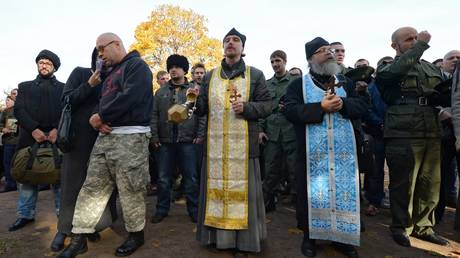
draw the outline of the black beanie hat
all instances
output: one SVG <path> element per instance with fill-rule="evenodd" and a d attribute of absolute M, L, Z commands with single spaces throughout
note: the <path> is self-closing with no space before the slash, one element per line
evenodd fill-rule
<path fill-rule="evenodd" d="M 316 38 L 305 44 L 305 48 L 306 56 L 307 60 L 311 58 L 316 51 L 321 47 L 323 46 L 327 46 L 330 44 L 326 40 L 320 37 L 316 37 Z"/>
<path fill-rule="evenodd" d="M 175 54 L 172 55 L 170 55 L 167 59 L 167 71 L 169 72 L 173 65 L 175 65 L 182 68 L 184 71 L 186 75 L 189 69 L 189 63 L 186 57 L 181 55 Z"/>
<path fill-rule="evenodd" d="M 50 60 L 53 64 L 55 70 L 57 71 L 61 65 L 59 57 L 54 53 L 51 51 L 45 49 L 44 48 L 37 56 L 35 60 L 37 64 L 40 59 L 46 59 Z"/>
<path fill-rule="evenodd" d="M 242 41 L 242 45 L 243 47 L 245 46 L 246 36 L 237 31 L 235 28 L 233 28 L 224 36 L 223 41 L 224 41 L 227 36 L 232 35 L 238 36 L 241 40 Z"/>

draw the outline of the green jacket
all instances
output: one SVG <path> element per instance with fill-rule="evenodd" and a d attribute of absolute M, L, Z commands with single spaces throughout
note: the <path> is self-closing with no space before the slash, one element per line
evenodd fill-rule
<path fill-rule="evenodd" d="M 429 48 L 428 44 L 419 40 L 413 47 L 401 55 L 396 57 L 393 63 L 389 64 L 385 64 L 378 67 L 376 80 L 383 99 L 388 105 L 385 121 L 384 137 L 389 138 L 435 138 L 440 137 L 440 128 L 438 118 L 438 111 L 436 101 L 438 94 L 434 87 L 443 81 L 441 70 L 425 60 L 421 60 L 424 51 Z M 413 103 L 423 97 L 422 103 L 427 100 L 428 105 Z"/>
<path fill-rule="evenodd" d="M 3 134 L 2 139 L 2 143 L 5 144 L 13 144 L 13 145 L 17 144 L 18 140 L 18 132 L 19 128 L 17 125 L 17 121 L 14 115 L 13 107 L 9 109 L 6 109 L 1 113 L 0 118 L 1 116 L 0 123 L 0 132 L 6 125 L 8 120 L 10 120 L 10 123 L 16 122 L 15 125 L 11 125 L 16 128 L 16 132 L 14 133 Z"/>
<path fill-rule="evenodd" d="M 279 105 L 280 98 L 284 96 L 286 93 L 288 85 L 296 78 L 299 76 L 293 76 L 286 72 L 286 75 L 280 79 L 279 79 L 274 76 L 268 80 L 267 80 L 266 84 L 272 99 L 272 112 L 270 116 L 264 119 L 260 119 L 259 123 L 260 129 L 268 135 L 269 141 L 273 141 L 277 142 L 282 134 L 282 142 L 295 141 L 296 139 L 295 131 L 292 123 L 288 121 L 282 111 L 280 112 L 278 103 Z"/>

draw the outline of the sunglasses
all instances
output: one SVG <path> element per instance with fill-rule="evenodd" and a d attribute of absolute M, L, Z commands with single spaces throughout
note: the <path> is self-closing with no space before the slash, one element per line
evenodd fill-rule
<path fill-rule="evenodd" d="M 98 52 L 100 53 L 104 52 L 105 48 L 111 44 L 118 41 L 114 40 L 106 44 L 101 46 L 98 46 L 96 47 Z"/>

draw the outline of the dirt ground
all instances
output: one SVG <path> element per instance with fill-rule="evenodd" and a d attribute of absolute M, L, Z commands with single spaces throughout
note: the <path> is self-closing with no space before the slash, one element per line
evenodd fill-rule
<path fill-rule="evenodd" d="M 53 197 L 51 191 L 43 191 L 39 193 L 38 212 L 35 222 L 18 231 L 8 232 L 7 227 L 16 220 L 15 210 L 18 193 L 14 192 L 0 194 L 0 202 L 3 206 L 0 210 L 0 257 L 23 258 L 54 257 L 58 254 L 50 251 L 49 246 L 56 231 L 56 217 L 53 210 Z M 455 209 L 447 209 L 444 221 L 437 226 L 436 230 L 451 243 L 445 247 L 439 246 L 416 239 L 411 238 L 413 248 L 402 247 L 394 243 L 389 233 L 388 226 L 390 222 L 389 210 L 382 210 L 376 217 L 369 217 L 363 216 L 367 232 L 362 233 L 361 240 L 361 246 L 357 249 L 361 257 L 380 257 L 384 258 L 401 257 L 407 258 L 430 257 L 460 257 L 460 233 L 453 230 Z M 130 257 L 160 257 L 164 258 L 195 257 L 232 257 L 231 251 L 216 251 L 201 247 L 195 239 L 196 228 L 187 215 L 185 204 L 181 202 L 172 205 L 170 214 L 161 224 L 146 223 L 146 244 Z M 295 210 L 287 205 L 279 205 L 278 210 L 267 215 L 268 237 L 262 253 L 249 257 L 287 257 L 292 258 L 303 257 L 299 249 L 302 238 L 302 233 L 295 229 Z M 88 258 L 98 258 L 115 257 L 113 254 L 116 247 L 122 243 L 126 235 L 120 218 L 112 228 L 102 232 L 102 239 L 97 244 L 89 243 L 89 252 L 77 257 Z M 317 257 L 344 257 L 333 249 L 327 241 L 320 241 L 319 244 Z M 156 197 L 148 197 L 148 217 L 152 216 Z"/>

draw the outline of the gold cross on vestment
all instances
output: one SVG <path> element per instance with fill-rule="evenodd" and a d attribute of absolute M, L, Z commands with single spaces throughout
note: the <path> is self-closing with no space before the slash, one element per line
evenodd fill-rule
<path fill-rule="evenodd" d="M 232 102 L 239 100 L 237 99 L 241 97 L 241 95 L 237 90 L 236 86 L 232 83 L 229 83 L 227 90 L 228 91 L 230 92 L 230 96 L 229 97 L 230 103 L 234 103 Z"/>

